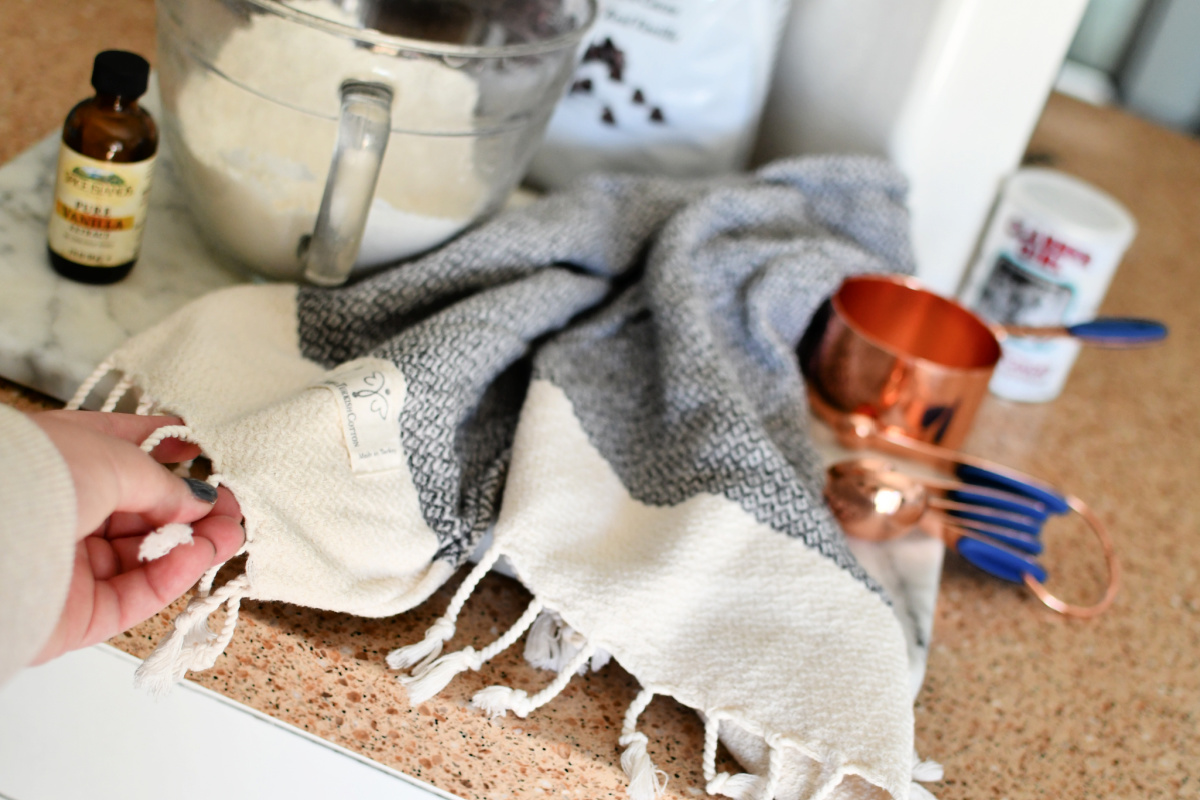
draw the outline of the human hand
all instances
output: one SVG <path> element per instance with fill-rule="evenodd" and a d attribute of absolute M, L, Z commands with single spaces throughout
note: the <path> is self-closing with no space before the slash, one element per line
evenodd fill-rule
<path fill-rule="evenodd" d="M 137 445 L 161 426 L 182 424 L 178 418 L 51 410 L 32 417 L 60 451 L 70 471 L 77 495 L 76 556 L 68 597 L 57 626 L 34 663 L 42 663 L 68 651 L 104 641 L 159 612 L 189 589 L 207 569 L 230 558 L 244 542 L 241 511 L 232 494 L 223 488 L 216 490 L 203 482 L 180 479 L 160 464 L 192 459 L 200 453 L 195 445 L 167 438 L 149 456 Z M 193 543 L 178 546 L 159 559 L 141 563 L 137 553 L 145 535 L 168 523 L 189 523 L 193 529 Z"/>

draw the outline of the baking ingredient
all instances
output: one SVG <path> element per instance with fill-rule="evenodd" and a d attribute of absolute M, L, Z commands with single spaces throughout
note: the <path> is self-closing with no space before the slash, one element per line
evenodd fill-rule
<path fill-rule="evenodd" d="M 543 188 L 558 188 L 579 174 L 602 169 L 696 177 L 738 171 L 747 163 L 772 74 L 781 31 L 790 5 L 789 0 L 602 0 L 600 17 L 591 31 L 574 79 L 552 118 L 544 142 L 531 167 L 529 179 Z"/>
<path fill-rule="evenodd" d="M 97 94 L 76 104 L 65 120 L 56 173 L 55 199 L 48 228 L 48 248 L 51 265 L 62 276 L 90 284 L 110 284 L 128 276 L 138 257 L 147 212 L 148 196 L 157 150 L 157 129 L 151 116 L 137 102 L 147 89 L 149 65 L 140 55 L 122 51 L 103 51 L 95 57 L 91 82 Z"/>
<path fill-rule="evenodd" d="M 1136 221 L 1117 201 L 1085 182 L 1064 173 L 1040 168 L 1018 170 L 1007 182 L 961 296 L 964 303 L 988 321 L 1005 325 L 1036 326 L 1074 325 L 1094 317 L 1124 253 L 1136 233 Z M 1054 399 L 1061 392 L 1080 349 L 1080 341 L 1068 338 L 1046 339 L 1015 336 L 1002 339 L 1003 354 L 988 387 L 994 395 L 1017 401 L 1042 402 Z"/>
<path fill-rule="evenodd" d="M 445 241 L 478 217 L 489 193 L 475 166 L 475 138 L 470 135 L 479 89 L 470 75 L 435 58 L 387 58 L 357 45 L 356 41 L 304 26 L 272 14 L 253 14 L 248 23 L 229 31 L 210 68 L 189 69 L 168 106 L 177 116 L 178 141 L 172 140 L 201 227 L 217 245 L 253 271 L 273 278 L 298 279 L 302 271 L 297 249 L 302 239 L 312 233 L 335 146 L 340 85 L 346 78 L 396 83 L 392 108 L 392 129 L 356 266 L 375 266 L 419 253 Z M 291 8 L 354 27 L 357 21 L 329 0 L 301 0 L 288 4 Z M 432 118 L 448 135 L 415 131 Z M 382 61 L 393 74 L 379 75 Z"/>

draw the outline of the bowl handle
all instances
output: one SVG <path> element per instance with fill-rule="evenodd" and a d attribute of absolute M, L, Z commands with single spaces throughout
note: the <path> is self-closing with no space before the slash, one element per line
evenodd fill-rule
<path fill-rule="evenodd" d="M 319 286 L 337 286 L 346 281 L 357 257 L 390 132 L 392 91 L 387 85 L 351 80 L 342 84 L 339 128 L 335 147 L 314 232 L 300 241 L 300 252 L 306 280 Z"/>

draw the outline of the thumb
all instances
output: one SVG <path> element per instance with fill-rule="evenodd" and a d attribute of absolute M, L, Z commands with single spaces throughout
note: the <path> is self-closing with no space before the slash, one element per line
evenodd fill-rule
<path fill-rule="evenodd" d="M 81 538 L 96 530 L 116 511 L 138 514 L 148 525 L 156 527 L 173 522 L 190 522 L 203 517 L 211 510 L 217 494 L 214 488 L 202 482 L 176 476 L 131 442 L 105 434 L 64 414 L 46 414 L 33 417 L 61 453 L 71 474 L 76 490 L 77 512 L 77 535 Z"/>
<path fill-rule="evenodd" d="M 218 496 L 216 487 L 195 478 L 182 478 L 136 447 L 114 447 L 113 454 L 116 495 L 106 494 L 98 498 L 89 498 L 88 513 L 101 515 L 99 521 L 86 530 L 93 530 L 114 513 L 123 512 L 139 516 L 152 528 L 179 522 L 189 523 L 204 517 L 211 512 Z"/>

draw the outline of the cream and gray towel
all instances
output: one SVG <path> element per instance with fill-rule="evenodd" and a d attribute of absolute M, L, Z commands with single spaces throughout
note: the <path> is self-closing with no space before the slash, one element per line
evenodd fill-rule
<path fill-rule="evenodd" d="M 213 633 L 203 623 L 212 610 L 250 596 L 375 617 L 397 614 L 423 601 L 458 568 L 490 529 L 494 542 L 427 637 L 390 656 L 414 698 L 431 696 L 463 669 L 477 669 L 528 631 L 528 647 L 559 672 L 542 687 L 490 687 L 475 700 L 487 712 L 529 714 L 556 694 L 576 671 L 613 657 L 643 684 L 620 737 L 633 797 L 652 797 L 663 788 L 636 719 L 655 694 L 670 695 L 706 719 L 706 790 L 734 797 L 908 797 L 913 775 L 913 720 L 904 637 L 884 592 L 856 562 L 820 497 L 824 468 L 808 434 L 808 412 L 794 348 L 817 307 L 849 273 L 912 271 L 903 180 L 882 160 L 824 157 L 778 162 L 750 175 L 701 182 L 602 174 L 488 222 L 427 256 L 332 291 L 283 285 L 237 287 L 202 298 L 122 347 L 106 363 L 140 399 L 141 410 L 177 413 L 242 505 L 248 534 L 246 573 L 215 589 L 209 579 L 140 673 L 143 683 L 160 688 L 213 660 L 234 633 L 235 612 Z M 470 589 L 504 555 L 535 599 L 516 626 L 488 646 L 442 652 L 459 613 L 470 613 Z M 748 772 L 717 775 L 713 757 L 720 737 Z"/>

